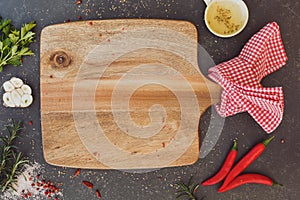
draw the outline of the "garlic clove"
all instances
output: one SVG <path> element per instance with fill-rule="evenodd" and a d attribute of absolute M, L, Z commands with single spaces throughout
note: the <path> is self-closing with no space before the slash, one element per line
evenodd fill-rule
<path fill-rule="evenodd" d="M 33 100 L 33 99 L 32 95 L 28 94 L 25 94 L 22 96 L 21 107 L 27 107 L 32 104 Z"/>
<path fill-rule="evenodd" d="M 12 85 L 10 81 L 7 81 L 3 83 L 3 88 L 5 92 L 9 92 L 13 90 L 14 90 L 14 86 Z"/>
<path fill-rule="evenodd" d="M 7 92 L 3 94 L 3 101 L 4 101 L 3 105 L 7 107 L 15 107 L 15 103 L 12 101 L 11 94 L 10 92 Z"/>
<path fill-rule="evenodd" d="M 25 84 L 24 85 L 23 84 L 21 88 L 22 90 L 25 94 L 31 94 L 32 92 L 31 88 L 29 88 L 31 87 Z"/>
<path fill-rule="evenodd" d="M 21 87 L 23 84 L 23 82 L 20 78 L 12 77 L 10 81 L 14 87 L 18 88 L 22 88 Z"/>
<path fill-rule="evenodd" d="M 24 93 L 23 90 L 21 88 L 17 88 L 16 90 L 20 95 L 21 97 Z"/>
<path fill-rule="evenodd" d="M 15 90 L 14 89 L 11 93 L 11 98 L 15 105 L 15 107 L 20 107 L 22 99 L 21 95 Z"/>

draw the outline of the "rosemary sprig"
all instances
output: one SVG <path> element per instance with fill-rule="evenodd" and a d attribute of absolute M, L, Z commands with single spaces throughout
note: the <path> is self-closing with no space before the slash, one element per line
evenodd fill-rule
<path fill-rule="evenodd" d="M 21 169 L 22 165 L 28 162 L 28 160 L 24 159 L 22 155 L 22 153 L 16 153 L 16 146 L 13 145 L 14 140 L 19 137 L 17 134 L 22 129 L 21 126 L 21 122 L 15 123 L 13 120 L 12 124 L 6 126 L 6 128 L 9 134 L 8 136 L 0 136 L 0 144 L 2 145 L 0 149 L 0 154 L 1 152 L 0 159 L 0 190 L 3 192 L 7 190 L 7 189 L 11 189 L 15 190 L 14 187 L 17 181 L 17 177 L 21 174 Z"/>
<path fill-rule="evenodd" d="M 176 200 L 177 199 L 178 199 L 182 197 L 187 196 L 189 200 L 197 200 L 197 199 L 194 194 L 197 190 L 199 186 L 199 184 L 191 183 L 192 176 L 191 179 L 189 181 L 187 185 L 183 183 L 178 183 L 176 184 L 177 188 L 176 194 L 177 194 Z"/>

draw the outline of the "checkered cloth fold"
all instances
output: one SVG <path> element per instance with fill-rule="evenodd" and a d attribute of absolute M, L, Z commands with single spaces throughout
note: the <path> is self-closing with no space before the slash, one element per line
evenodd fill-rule
<path fill-rule="evenodd" d="M 223 89 L 220 103 L 215 106 L 219 114 L 223 117 L 230 116 L 242 112 L 248 112 L 263 129 L 268 133 L 270 133 L 278 127 L 283 117 L 284 105 L 284 97 L 282 87 L 275 87 L 269 88 L 263 87 L 260 83 L 264 77 L 285 65 L 287 58 L 281 38 L 279 26 L 274 22 L 268 24 L 251 38 L 244 47 L 238 56 L 226 62 L 220 63 L 220 64 L 209 69 L 209 77 L 216 82 L 221 85 Z"/>

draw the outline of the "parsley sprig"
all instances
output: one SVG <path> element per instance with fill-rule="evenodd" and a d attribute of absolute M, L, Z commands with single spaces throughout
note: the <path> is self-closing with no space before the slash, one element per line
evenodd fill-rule
<path fill-rule="evenodd" d="M 1 19 L 0 22 L 0 72 L 2 71 L 3 67 L 9 64 L 14 65 L 12 66 L 17 66 L 21 65 L 22 61 L 21 60 L 23 56 L 29 56 L 34 55 L 33 51 L 28 48 L 29 46 L 34 40 L 35 33 L 31 30 L 36 26 L 35 22 L 31 22 L 27 24 L 24 24 L 21 28 L 21 30 L 16 29 L 12 24 L 10 19 Z"/>

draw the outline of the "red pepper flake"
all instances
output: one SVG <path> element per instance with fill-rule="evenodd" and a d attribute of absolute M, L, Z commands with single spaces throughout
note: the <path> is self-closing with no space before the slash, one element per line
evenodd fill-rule
<path fill-rule="evenodd" d="M 77 16 L 77 17 L 79 20 L 83 18 L 81 16 Z"/>
<path fill-rule="evenodd" d="M 99 37 L 101 38 L 102 37 L 102 33 L 99 33 Z"/>
<path fill-rule="evenodd" d="M 285 140 L 282 138 L 280 142 L 283 144 L 284 142 L 285 144 Z"/>
<path fill-rule="evenodd" d="M 33 125 L 33 123 L 34 122 L 30 121 L 29 120 L 28 125 Z"/>
<path fill-rule="evenodd" d="M 89 25 L 91 25 L 92 27 L 93 23 L 92 20 L 91 22 L 90 20 Z"/>
<path fill-rule="evenodd" d="M 165 142 L 162 142 L 162 147 L 165 148 Z"/>
<path fill-rule="evenodd" d="M 53 78 L 53 75 L 48 76 L 51 78 Z"/>
<path fill-rule="evenodd" d="M 78 5 L 80 5 L 82 2 L 82 0 L 77 0 L 76 3 Z"/>
<path fill-rule="evenodd" d="M 123 31 L 126 29 L 123 27 L 120 29 Z"/>
<path fill-rule="evenodd" d="M 76 177 L 80 174 L 81 170 L 79 167 L 75 172 L 74 175 L 74 177 Z"/>
<path fill-rule="evenodd" d="M 93 184 L 87 181 L 82 181 L 82 183 L 86 186 L 91 189 L 93 188 Z"/>
<path fill-rule="evenodd" d="M 100 199 L 102 197 L 100 192 L 97 188 L 96 192 L 96 196 Z"/>

